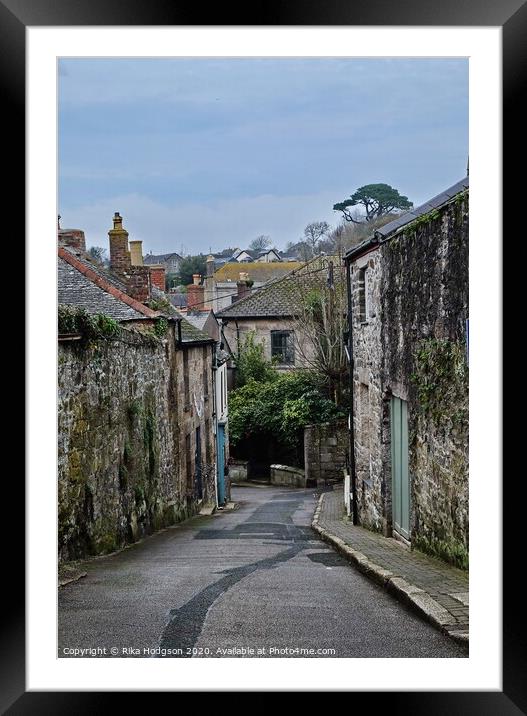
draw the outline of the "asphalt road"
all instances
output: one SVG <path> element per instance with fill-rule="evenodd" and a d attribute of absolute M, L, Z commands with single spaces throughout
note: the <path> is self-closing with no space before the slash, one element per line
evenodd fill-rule
<path fill-rule="evenodd" d="M 235 657 L 467 657 L 465 650 L 430 626 L 358 572 L 315 535 L 310 526 L 315 505 L 314 490 L 294 490 L 266 487 L 242 487 L 232 490 L 239 509 L 193 519 L 155 535 L 112 556 L 93 559 L 82 565 L 88 576 L 59 589 L 59 657 L 202 658 Z"/>

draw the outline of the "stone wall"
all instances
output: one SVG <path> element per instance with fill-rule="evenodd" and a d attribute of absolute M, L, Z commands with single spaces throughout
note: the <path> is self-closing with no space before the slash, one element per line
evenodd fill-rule
<path fill-rule="evenodd" d="M 304 471 L 299 468 L 295 467 L 277 464 L 270 465 L 270 482 L 272 485 L 302 488 L 306 486 L 306 479 Z"/>
<path fill-rule="evenodd" d="M 182 470 L 184 443 L 181 415 L 183 408 L 180 397 L 179 382 L 183 351 L 176 349 L 173 330 L 170 326 L 167 337 L 156 342 L 128 332 L 122 340 L 58 342 L 58 477 L 59 559 L 69 560 L 112 551 L 158 529 L 176 522 L 195 512 L 198 507 L 197 499 L 187 490 L 186 473 Z M 192 366 L 203 357 L 201 347 L 190 349 Z M 212 501 L 213 488 L 207 483 L 204 499 Z M 194 412 L 186 418 L 193 426 L 197 416 Z M 190 382 L 191 390 L 196 381 L 194 374 Z M 198 377 L 202 385 L 202 371 Z"/>
<path fill-rule="evenodd" d="M 466 566 L 468 558 L 468 369 L 466 353 L 466 329 L 468 317 L 468 194 L 461 194 L 449 204 L 408 226 L 388 241 L 354 262 L 351 268 L 354 316 L 353 339 L 355 363 L 354 378 L 354 397 L 357 482 L 357 496 L 361 523 L 389 535 L 392 531 L 390 402 L 393 395 L 408 402 L 410 501 L 410 538 L 412 546 L 437 555 L 461 566 Z M 366 266 L 368 270 L 368 317 L 361 317 L 359 273 Z"/>
<path fill-rule="evenodd" d="M 387 534 L 391 531 L 391 492 L 386 489 L 386 459 L 390 452 L 386 452 L 384 426 L 386 418 L 382 398 L 381 310 L 382 252 L 375 250 L 359 258 L 352 266 L 351 279 L 354 322 L 353 330 L 354 352 L 354 422 L 357 502 L 362 525 Z M 361 310 L 360 293 L 363 287 L 367 293 L 367 313 Z"/>
<path fill-rule="evenodd" d="M 177 393 L 179 397 L 177 404 L 177 418 L 180 444 L 178 468 L 184 487 L 184 491 L 188 501 L 203 499 L 203 503 L 211 505 L 215 502 L 215 481 L 216 455 L 213 420 L 214 404 L 212 389 L 212 356 L 213 344 L 185 345 L 176 353 L 177 369 Z M 195 480 L 198 428 L 200 432 L 201 448 L 201 461 L 202 495 L 197 494 L 197 486 Z M 188 376 L 188 389 L 185 388 L 185 372 Z"/>
<path fill-rule="evenodd" d="M 304 430 L 304 453 L 305 475 L 307 486 L 325 485 L 328 480 L 343 479 L 349 447 L 349 433 L 346 419 L 333 422 L 307 426 Z"/>

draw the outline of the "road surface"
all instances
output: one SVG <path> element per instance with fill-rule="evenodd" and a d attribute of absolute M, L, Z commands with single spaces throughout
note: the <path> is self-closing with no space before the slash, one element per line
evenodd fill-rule
<path fill-rule="evenodd" d="M 90 560 L 81 566 L 88 576 L 59 589 L 59 657 L 137 658 L 280 657 L 333 658 L 350 657 L 467 657 L 464 649 L 426 623 L 352 567 L 313 532 L 310 525 L 316 502 L 315 491 L 267 487 L 239 487 L 232 490 L 239 509 L 198 517 L 154 535 L 114 555 Z"/>

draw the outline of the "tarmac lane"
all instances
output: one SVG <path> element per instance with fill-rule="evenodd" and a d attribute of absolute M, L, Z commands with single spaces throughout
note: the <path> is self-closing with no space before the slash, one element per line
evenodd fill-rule
<path fill-rule="evenodd" d="M 317 536 L 310 526 L 316 502 L 315 491 L 268 487 L 234 487 L 232 497 L 239 505 L 239 509 L 196 518 L 152 536 L 114 555 L 88 560 L 82 567 L 88 576 L 59 589 L 59 657 L 202 658 L 238 657 L 243 658 L 301 657 L 314 658 L 367 657 L 467 657 L 466 650 L 422 620 L 356 570 Z"/>

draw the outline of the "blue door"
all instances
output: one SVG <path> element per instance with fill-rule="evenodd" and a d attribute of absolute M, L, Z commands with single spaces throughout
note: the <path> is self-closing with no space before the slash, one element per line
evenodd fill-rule
<path fill-rule="evenodd" d="M 218 501 L 218 505 L 223 505 L 225 501 L 225 426 L 222 424 L 218 424 L 217 437 L 217 468 L 218 474 L 217 479 Z"/>
<path fill-rule="evenodd" d="M 410 539 L 410 486 L 408 466 L 408 425 L 407 402 L 397 397 L 393 397 L 391 401 L 391 444 L 392 466 L 392 495 L 393 529 L 407 539 Z"/>

